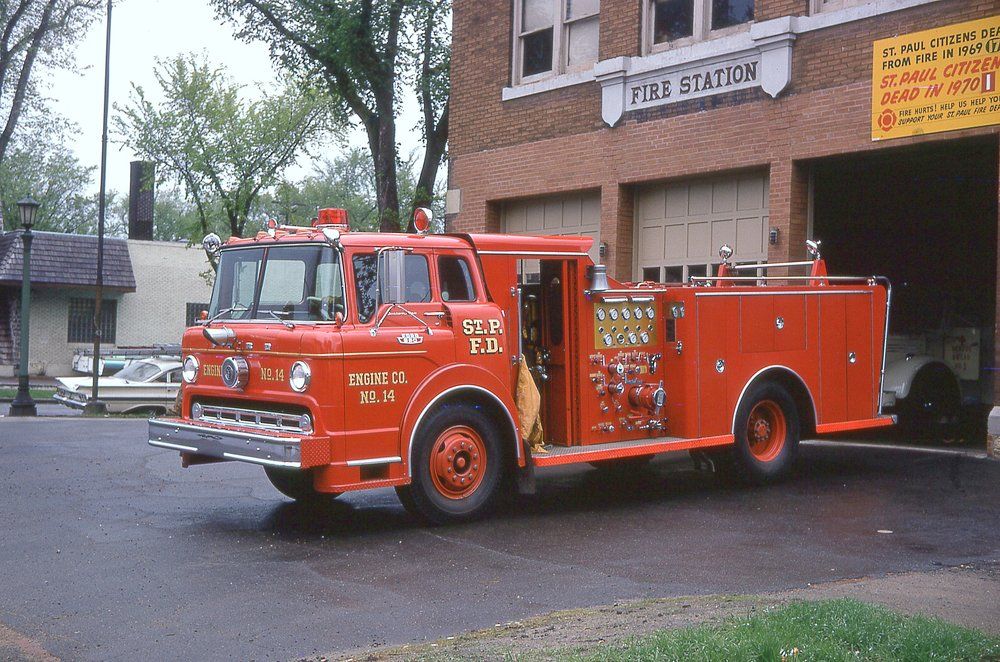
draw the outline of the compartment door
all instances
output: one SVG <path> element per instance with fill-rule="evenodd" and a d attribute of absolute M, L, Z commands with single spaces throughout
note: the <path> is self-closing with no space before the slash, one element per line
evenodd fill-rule
<path fill-rule="evenodd" d="M 847 399 L 847 420 L 861 420 L 875 417 L 877 404 L 873 365 L 873 301 L 870 293 L 846 295 L 846 341 L 847 359 L 846 363 Z"/>
<path fill-rule="evenodd" d="M 710 296 L 697 298 L 698 318 L 698 404 L 701 436 L 713 436 L 731 433 L 731 404 L 727 403 L 729 363 L 732 358 L 729 353 L 730 329 L 737 302 L 737 297 Z"/>
<path fill-rule="evenodd" d="M 848 419 L 847 392 L 847 338 L 846 305 L 847 295 L 836 294 L 819 296 L 820 304 L 820 350 L 819 354 L 820 398 L 817 403 L 819 423 L 843 422 Z"/>

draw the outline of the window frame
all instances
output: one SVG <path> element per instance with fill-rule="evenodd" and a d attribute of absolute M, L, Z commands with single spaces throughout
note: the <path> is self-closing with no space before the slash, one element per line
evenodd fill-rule
<path fill-rule="evenodd" d="M 711 29 L 712 9 L 712 0 L 690 0 L 693 4 L 693 35 L 659 43 L 654 42 L 655 20 L 655 12 L 654 5 L 657 0 L 643 0 L 642 11 L 642 51 L 646 55 L 668 51 L 681 47 L 746 31 L 757 19 L 715 30 Z M 757 6 L 759 0 L 754 0 L 754 11 L 756 16 Z"/>
<path fill-rule="evenodd" d="M 552 22 L 550 26 L 528 31 L 523 31 L 523 13 L 525 0 L 515 0 L 513 4 L 512 46 L 512 85 L 523 85 L 548 79 L 564 74 L 581 72 L 589 69 L 600 60 L 600 0 L 596 12 L 570 19 L 567 10 L 567 0 L 546 0 L 552 7 Z M 570 67 L 568 63 L 569 55 L 569 36 L 570 28 L 573 24 L 592 19 L 597 16 L 598 28 L 598 55 L 592 63 Z M 525 76 L 523 74 L 523 42 L 524 38 L 547 29 L 552 29 L 552 67 L 547 71 Z"/>

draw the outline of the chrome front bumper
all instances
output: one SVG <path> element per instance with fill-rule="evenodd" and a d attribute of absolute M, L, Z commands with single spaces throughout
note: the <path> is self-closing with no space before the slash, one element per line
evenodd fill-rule
<path fill-rule="evenodd" d="M 81 401 L 70 398 L 57 391 L 52 397 L 54 401 L 55 401 L 68 407 L 81 410 L 85 408 L 86 401 Z"/>
<path fill-rule="evenodd" d="M 236 431 L 205 424 L 197 424 L 175 419 L 149 419 L 149 445 L 207 457 L 247 462 L 266 466 L 301 469 L 301 456 L 300 439 L 295 437 L 270 435 L 246 431 Z"/>

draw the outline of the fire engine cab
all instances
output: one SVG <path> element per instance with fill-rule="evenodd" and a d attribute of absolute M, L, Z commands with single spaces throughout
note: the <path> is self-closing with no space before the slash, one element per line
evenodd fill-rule
<path fill-rule="evenodd" d="M 280 226 L 273 221 L 254 238 L 206 239 L 206 249 L 218 264 L 211 309 L 183 338 L 183 386 L 179 417 L 149 420 L 149 445 L 179 451 L 184 466 L 233 460 L 261 465 L 278 491 L 298 500 L 335 496 L 349 491 L 393 486 L 407 509 L 432 524 L 467 519 L 486 513 L 503 485 L 514 483 L 529 491 L 537 469 L 576 462 L 605 467 L 633 466 L 661 453 L 687 450 L 756 482 L 776 478 L 791 468 L 801 436 L 892 425 L 880 409 L 890 290 L 884 278 L 829 276 L 816 243 L 810 242 L 811 261 L 743 267 L 731 263 L 732 251 L 724 246 L 718 275 L 680 284 L 618 283 L 590 259 L 591 238 L 426 233 L 431 213 L 418 210 L 414 235 L 350 232 L 342 210 L 322 210 L 313 227 Z"/>

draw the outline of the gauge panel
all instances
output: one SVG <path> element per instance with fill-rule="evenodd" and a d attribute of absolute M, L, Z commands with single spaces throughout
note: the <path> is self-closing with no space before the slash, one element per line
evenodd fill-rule
<path fill-rule="evenodd" d="M 657 324 L 659 317 L 659 304 L 655 301 L 649 301 L 644 301 L 634 301 L 627 299 L 612 301 L 595 301 L 593 314 L 594 326 L 594 346 L 599 349 L 640 348 L 658 343 Z"/>

